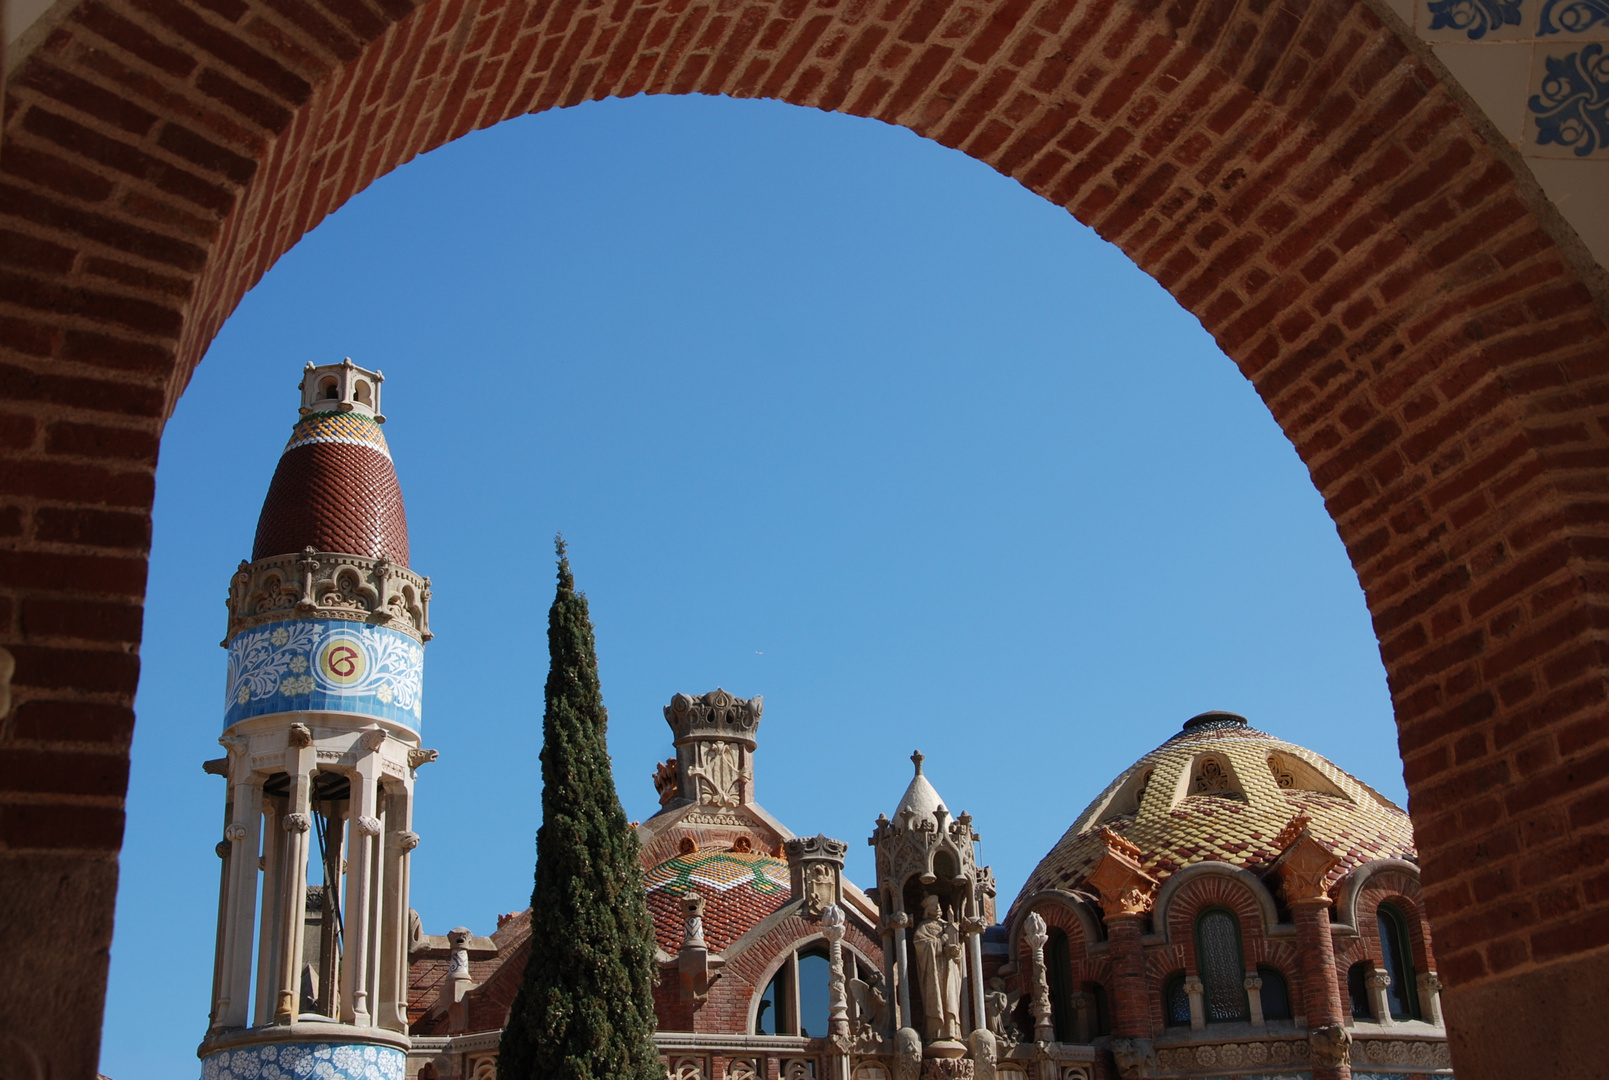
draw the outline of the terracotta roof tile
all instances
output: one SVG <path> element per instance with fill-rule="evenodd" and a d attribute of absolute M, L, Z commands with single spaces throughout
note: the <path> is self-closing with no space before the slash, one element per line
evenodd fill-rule
<path fill-rule="evenodd" d="M 401 490 L 383 435 L 371 420 L 354 414 L 317 414 L 297 423 L 277 466 L 260 514 L 252 556 L 254 560 L 299 552 L 309 546 L 324 551 L 387 559 L 406 567 L 409 560 L 408 530 Z"/>

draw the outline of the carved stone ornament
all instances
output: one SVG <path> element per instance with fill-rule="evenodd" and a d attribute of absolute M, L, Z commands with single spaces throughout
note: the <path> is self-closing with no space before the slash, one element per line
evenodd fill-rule
<path fill-rule="evenodd" d="M 220 858 L 227 858 L 231 855 L 233 846 L 227 839 L 219 842 L 215 845 L 215 854 Z"/>
<path fill-rule="evenodd" d="M 700 737 L 736 740 L 751 750 L 755 748 L 757 730 L 763 711 L 763 698 L 739 699 L 720 688 L 699 697 L 678 693 L 664 709 L 665 718 L 674 731 L 674 743 L 679 746 L 686 740 Z"/>
<path fill-rule="evenodd" d="M 1104 827 L 1098 834 L 1105 849 L 1086 882 L 1098 892 L 1103 910 L 1108 917 L 1122 915 L 1142 915 L 1150 911 L 1154 903 L 1157 881 L 1144 872 L 1138 861 L 1140 853 L 1138 847 Z"/>
<path fill-rule="evenodd" d="M 896 1034 L 895 1080 L 919 1080 L 922 1064 L 922 1041 L 918 1033 L 912 1028 L 902 1026 Z"/>
<path fill-rule="evenodd" d="M 416 832 L 410 830 L 399 832 L 396 837 L 398 845 L 404 853 L 410 852 L 419 846 L 421 836 Z"/>
<path fill-rule="evenodd" d="M 224 835 L 225 840 L 229 842 L 241 842 L 245 840 L 248 834 L 247 828 L 243 823 L 237 822 L 232 822 L 226 827 Z"/>
<path fill-rule="evenodd" d="M 355 555 L 316 552 L 311 547 L 299 555 L 283 555 L 254 562 L 242 562 L 234 576 L 226 603 L 229 615 L 226 643 L 240 632 L 266 623 L 296 618 L 337 618 L 369 622 L 399 630 L 423 642 L 432 639 L 428 621 L 430 581 L 382 558 L 373 559 Z"/>
<path fill-rule="evenodd" d="M 373 836 L 378 835 L 381 829 L 381 824 L 377 817 L 366 815 L 356 817 L 353 821 L 354 828 L 360 833 L 367 836 Z"/>
<path fill-rule="evenodd" d="M 385 744 L 388 737 L 386 732 L 381 729 L 370 729 L 362 732 L 359 741 L 364 750 L 371 753 L 379 751 Z"/>
<path fill-rule="evenodd" d="M 696 892 L 687 892 L 681 899 L 680 903 L 684 920 L 684 944 L 704 946 L 702 915 L 706 904 L 704 898 Z"/>
<path fill-rule="evenodd" d="M 798 837 L 787 840 L 783 846 L 790 869 L 790 875 L 795 895 L 804 901 L 804 913 L 811 917 L 820 916 L 827 908 L 840 901 L 842 868 L 848 844 L 819 834 L 815 837 Z"/>
<path fill-rule="evenodd" d="M 285 815 L 282 820 L 282 828 L 287 832 L 305 833 L 310 829 L 311 823 L 309 815 L 304 813 L 290 813 Z"/>
<path fill-rule="evenodd" d="M 408 766 L 412 769 L 416 769 L 424 764 L 436 761 L 439 757 L 439 753 L 436 749 L 412 748 L 407 751 Z"/>
<path fill-rule="evenodd" d="M 727 809 L 738 806 L 742 800 L 741 784 L 747 777 L 739 744 L 722 740 L 700 742 L 694 749 L 694 759 L 686 771 L 688 779 L 693 783 L 698 803 L 702 806 Z"/>
<path fill-rule="evenodd" d="M 1339 863 L 1339 858 L 1313 836 L 1308 828 L 1309 818 L 1299 815 L 1290 822 L 1276 839 L 1275 844 L 1284 848 L 1273 868 L 1279 879 L 1287 903 L 1315 902 L 1330 903 L 1326 885 L 1327 876 Z"/>
<path fill-rule="evenodd" d="M 653 782 L 661 807 L 679 797 L 678 759 L 671 758 L 656 765 Z"/>
<path fill-rule="evenodd" d="M 1350 1060 L 1351 1035 L 1344 1026 L 1337 1024 L 1323 1026 L 1313 1029 L 1309 1035 L 1312 1061 L 1316 1065 L 1336 1068 L 1348 1064 Z"/>
<path fill-rule="evenodd" d="M 1140 1038 L 1115 1038 L 1110 1045 L 1119 1075 L 1125 1080 L 1146 1080 L 1156 1075 L 1158 1065 L 1157 1056 L 1151 1040 Z"/>
<path fill-rule="evenodd" d="M 301 749 L 310 746 L 314 740 L 311 731 L 307 725 L 300 723 L 293 723 L 288 730 L 288 743 L 290 747 Z"/>
<path fill-rule="evenodd" d="M 994 1034 L 988 1028 L 976 1028 L 970 1034 L 971 1054 L 975 1069 L 975 1080 L 995 1080 L 996 1074 L 995 1064 L 1000 1054 Z"/>

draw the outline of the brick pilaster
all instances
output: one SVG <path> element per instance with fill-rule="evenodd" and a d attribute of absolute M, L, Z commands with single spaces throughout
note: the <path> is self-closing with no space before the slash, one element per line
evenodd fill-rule
<path fill-rule="evenodd" d="M 1291 905 L 1296 926 L 1302 978 L 1302 997 L 1309 1030 L 1344 1024 L 1344 1018 L 1330 925 L 1328 897 L 1297 901 Z M 1351 1080 L 1350 1064 L 1325 1065 L 1316 1056 L 1312 1064 L 1313 1080 Z"/>
<path fill-rule="evenodd" d="M 1122 914 L 1107 917 L 1109 948 L 1112 966 L 1112 1018 L 1114 1034 L 1120 1037 L 1150 1038 L 1153 1033 L 1144 957 L 1141 938 L 1145 916 L 1141 914 Z"/>

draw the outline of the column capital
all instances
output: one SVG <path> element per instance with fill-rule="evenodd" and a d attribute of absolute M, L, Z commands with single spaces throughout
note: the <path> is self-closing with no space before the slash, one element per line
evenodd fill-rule
<path fill-rule="evenodd" d="M 1282 849 L 1273 866 L 1286 900 L 1293 907 L 1317 905 L 1327 908 L 1332 903 L 1324 880 L 1340 861 L 1328 847 L 1314 837 L 1309 828 L 1311 821 L 1304 815 L 1296 815 L 1274 840 L 1274 846 Z"/>
<path fill-rule="evenodd" d="M 1143 916 L 1153 908 L 1158 882 L 1145 872 L 1139 862 L 1141 855 L 1140 849 L 1108 828 L 1102 828 L 1097 835 L 1105 848 L 1086 881 L 1098 892 L 1103 910 L 1108 919 L 1128 915 Z"/>

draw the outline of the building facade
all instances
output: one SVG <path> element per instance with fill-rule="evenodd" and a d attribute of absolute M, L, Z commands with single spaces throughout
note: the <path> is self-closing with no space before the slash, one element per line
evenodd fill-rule
<path fill-rule="evenodd" d="M 865 891 L 845 876 L 846 841 L 790 830 L 756 800 L 763 700 L 717 691 L 674 695 L 663 710 L 675 753 L 652 771 L 661 810 L 637 827 L 659 972 L 656 1039 L 671 1080 L 1112 1080 L 1119 1077 L 1407 1080 L 1451 1074 L 1432 946 L 1407 813 L 1318 755 L 1255 729 L 1234 713 L 1203 713 L 1118 776 L 1071 825 L 1002 915 L 969 815 L 955 816 L 924 774 L 920 752 L 904 794 L 870 825 L 876 872 Z M 223 757 L 206 767 L 227 780 L 213 1016 L 200 1051 L 204 1080 L 495 1080 L 497 1048 L 531 948 L 529 911 L 500 917 L 492 935 L 428 932 L 407 904 L 415 770 L 436 755 L 421 746 L 423 645 L 429 640 L 429 581 L 410 571 L 402 496 L 380 426 L 380 375 L 347 362 L 304 371 L 301 414 L 268 491 L 252 555 L 231 583 Z"/>

